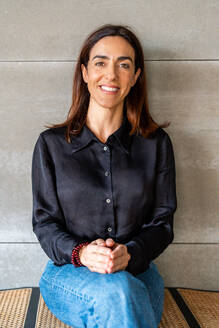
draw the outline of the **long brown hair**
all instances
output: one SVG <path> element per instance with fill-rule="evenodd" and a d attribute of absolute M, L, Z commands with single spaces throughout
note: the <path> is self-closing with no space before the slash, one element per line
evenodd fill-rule
<path fill-rule="evenodd" d="M 99 40 L 107 36 L 119 36 L 128 41 L 135 51 L 135 73 L 139 67 L 141 72 L 134 86 L 130 90 L 124 101 L 124 105 L 126 106 L 126 112 L 128 120 L 131 124 L 132 128 L 129 134 L 139 134 L 146 138 L 152 133 L 156 131 L 159 127 L 164 128 L 169 126 L 170 122 L 166 122 L 162 124 L 156 123 L 152 118 L 149 112 L 148 100 L 146 86 L 146 79 L 143 50 L 140 42 L 133 32 L 127 26 L 107 24 L 100 27 L 89 35 L 83 44 L 78 58 L 73 79 L 72 103 L 68 113 L 67 118 L 63 123 L 57 124 L 50 126 L 46 125 L 45 127 L 50 128 L 67 127 L 65 137 L 70 144 L 70 134 L 74 135 L 78 135 L 86 121 L 90 95 L 86 84 L 83 79 L 81 68 L 82 63 L 86 68 L 88 63 L 91 49 Z"/>

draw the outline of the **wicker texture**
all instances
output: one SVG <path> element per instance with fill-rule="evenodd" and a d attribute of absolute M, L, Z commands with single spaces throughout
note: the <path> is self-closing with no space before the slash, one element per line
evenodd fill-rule
<path fill-rule="evenodd" d="M 159 328 L 166 328 L 164 327 L 173 328 L 189 328 L 189 326 L 183 316 L 175 301 L 170 293 L 166 288 L 165 290 L 164 309 L 161 322 L 159 326 Z"/>
<path fill-rule="evenodd" d="M 47 328 L 45 327 L 54 328 L 69 328 L 71 327 L 67 325 L 62 322 L 53 315 L 48 309 L 41 295 L 40 294 L 39 304 L 36 322 L 36 327 L 34 328 Z"/>
<path fill-rule="evenodd" d="M 190 290 L 178 289 L 179 292 L 189 307 L 191 312 L 192 312 L 201 327 L 210 328 L 215 328 L 219 327 L 219 293 L 200 291 Z"/>
<path fill-rule="evenodd" d="M 164 310 L 159 328 L 194 328 L 194 326 L 191 322 L 191 314 L 196 320 L 198 325 L 202 328 L 219 328 L 219 292 L 202 291 L 182 288 L 174 288 L 175 293 L 173 293 L 172 289 L 165 288 Z M 29 328 L 30 326 L 36 328 L 71 328 L 59 320 L 49 311 L 42 297 L 39 293 L 39 289 L 35 288 L 35 292 L 33 293 L 31 288 L 25 288 L 21 289 L 9 290 L 0 291 L 0 328 Z M 185 304 L 177 302 L 177 293 L 181 297 Z M 29 314 L 34 314 L 33 316 L 27 315 Z"/>
<path fill-rule="evenodd" d="M 26 315 L 30 297 L 31 296 L 32 288 L 26 289 L 11 290 L 5 291 L 0 291 L 0 327 L 3 328 L 23 328 Z"/>

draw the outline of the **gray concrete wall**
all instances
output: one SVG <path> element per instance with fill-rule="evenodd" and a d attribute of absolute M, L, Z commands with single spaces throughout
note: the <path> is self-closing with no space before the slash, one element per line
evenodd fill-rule
<path fill-rule="evenodd" d="M 175 240 L 160 257 L 155 261 L 164 277 L 166 286 L 175 286 L 205 289 L 219 289 L 219 222 L 218 218 L 219 206 L 218 198 L 219 182 L 219 92 L 219 2 L 215 0 L 166 0 L 110 1 L 86 0 L 81 2 L 69 0 L 61 1 L 1 0 L 0 5 L 0 138 L 0 228 L 0 288 L 8 288 L 26 286 L 36 286 L 47 260 L 32 231 L 31 159 L 34 145 L 45 124 L 64 121 L 70 106 L 73 70 L 80 46 L 87 34 L 97 27 L 105 23 L 125 24 L 131 26 L 139 37 L 144 47 L 150 107 L 152 114 L 157 121 L 171 120 L 172 124 L 167 130 L 173 142 L 176 162 L 178 207 L 175 217 Z"/>

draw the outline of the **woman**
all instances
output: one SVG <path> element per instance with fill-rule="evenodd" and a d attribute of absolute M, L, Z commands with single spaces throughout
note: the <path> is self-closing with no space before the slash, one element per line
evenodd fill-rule
<path fill-rule="evenodd" d="M 173 240 L 173 216 L 176 209 L 175 172 L 174 154 L 170 138 L 163 128 L 169 124 L 157 125 L 149 114 L 147 99 L 143 52 L 139 41 L 132 31 L 126 27 L 107 24 L 101 27 L 88 36 L 80 52 L 74 76 L 72 104 L 67 119 L 64 123 L 51 126 L 40 134 L 34 149 L 32 168 L 33 206 L 33 229 L 43 249 L 50 259 L 40 280 L 40 291 L 48 307 L 55 316 L 65 323 L 76 328 L 87 327 L 122 328 L 137 327 L 158 327 L 162 315 L 164 296 L 164 281 L 152 260 L 159 256 Z"/>

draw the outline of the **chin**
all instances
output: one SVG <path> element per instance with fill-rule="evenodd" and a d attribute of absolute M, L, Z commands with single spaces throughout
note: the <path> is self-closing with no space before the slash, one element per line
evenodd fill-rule
<path fill-rule="evenodd" d="M 114 102 L 99 102 L 99 104 L 100 106 L 105 108 L 112 109 L 116 107 L 121 106 L 121 102 L 116 103 Z M 123 105 L 123 102 L 122 103 Z"/>

